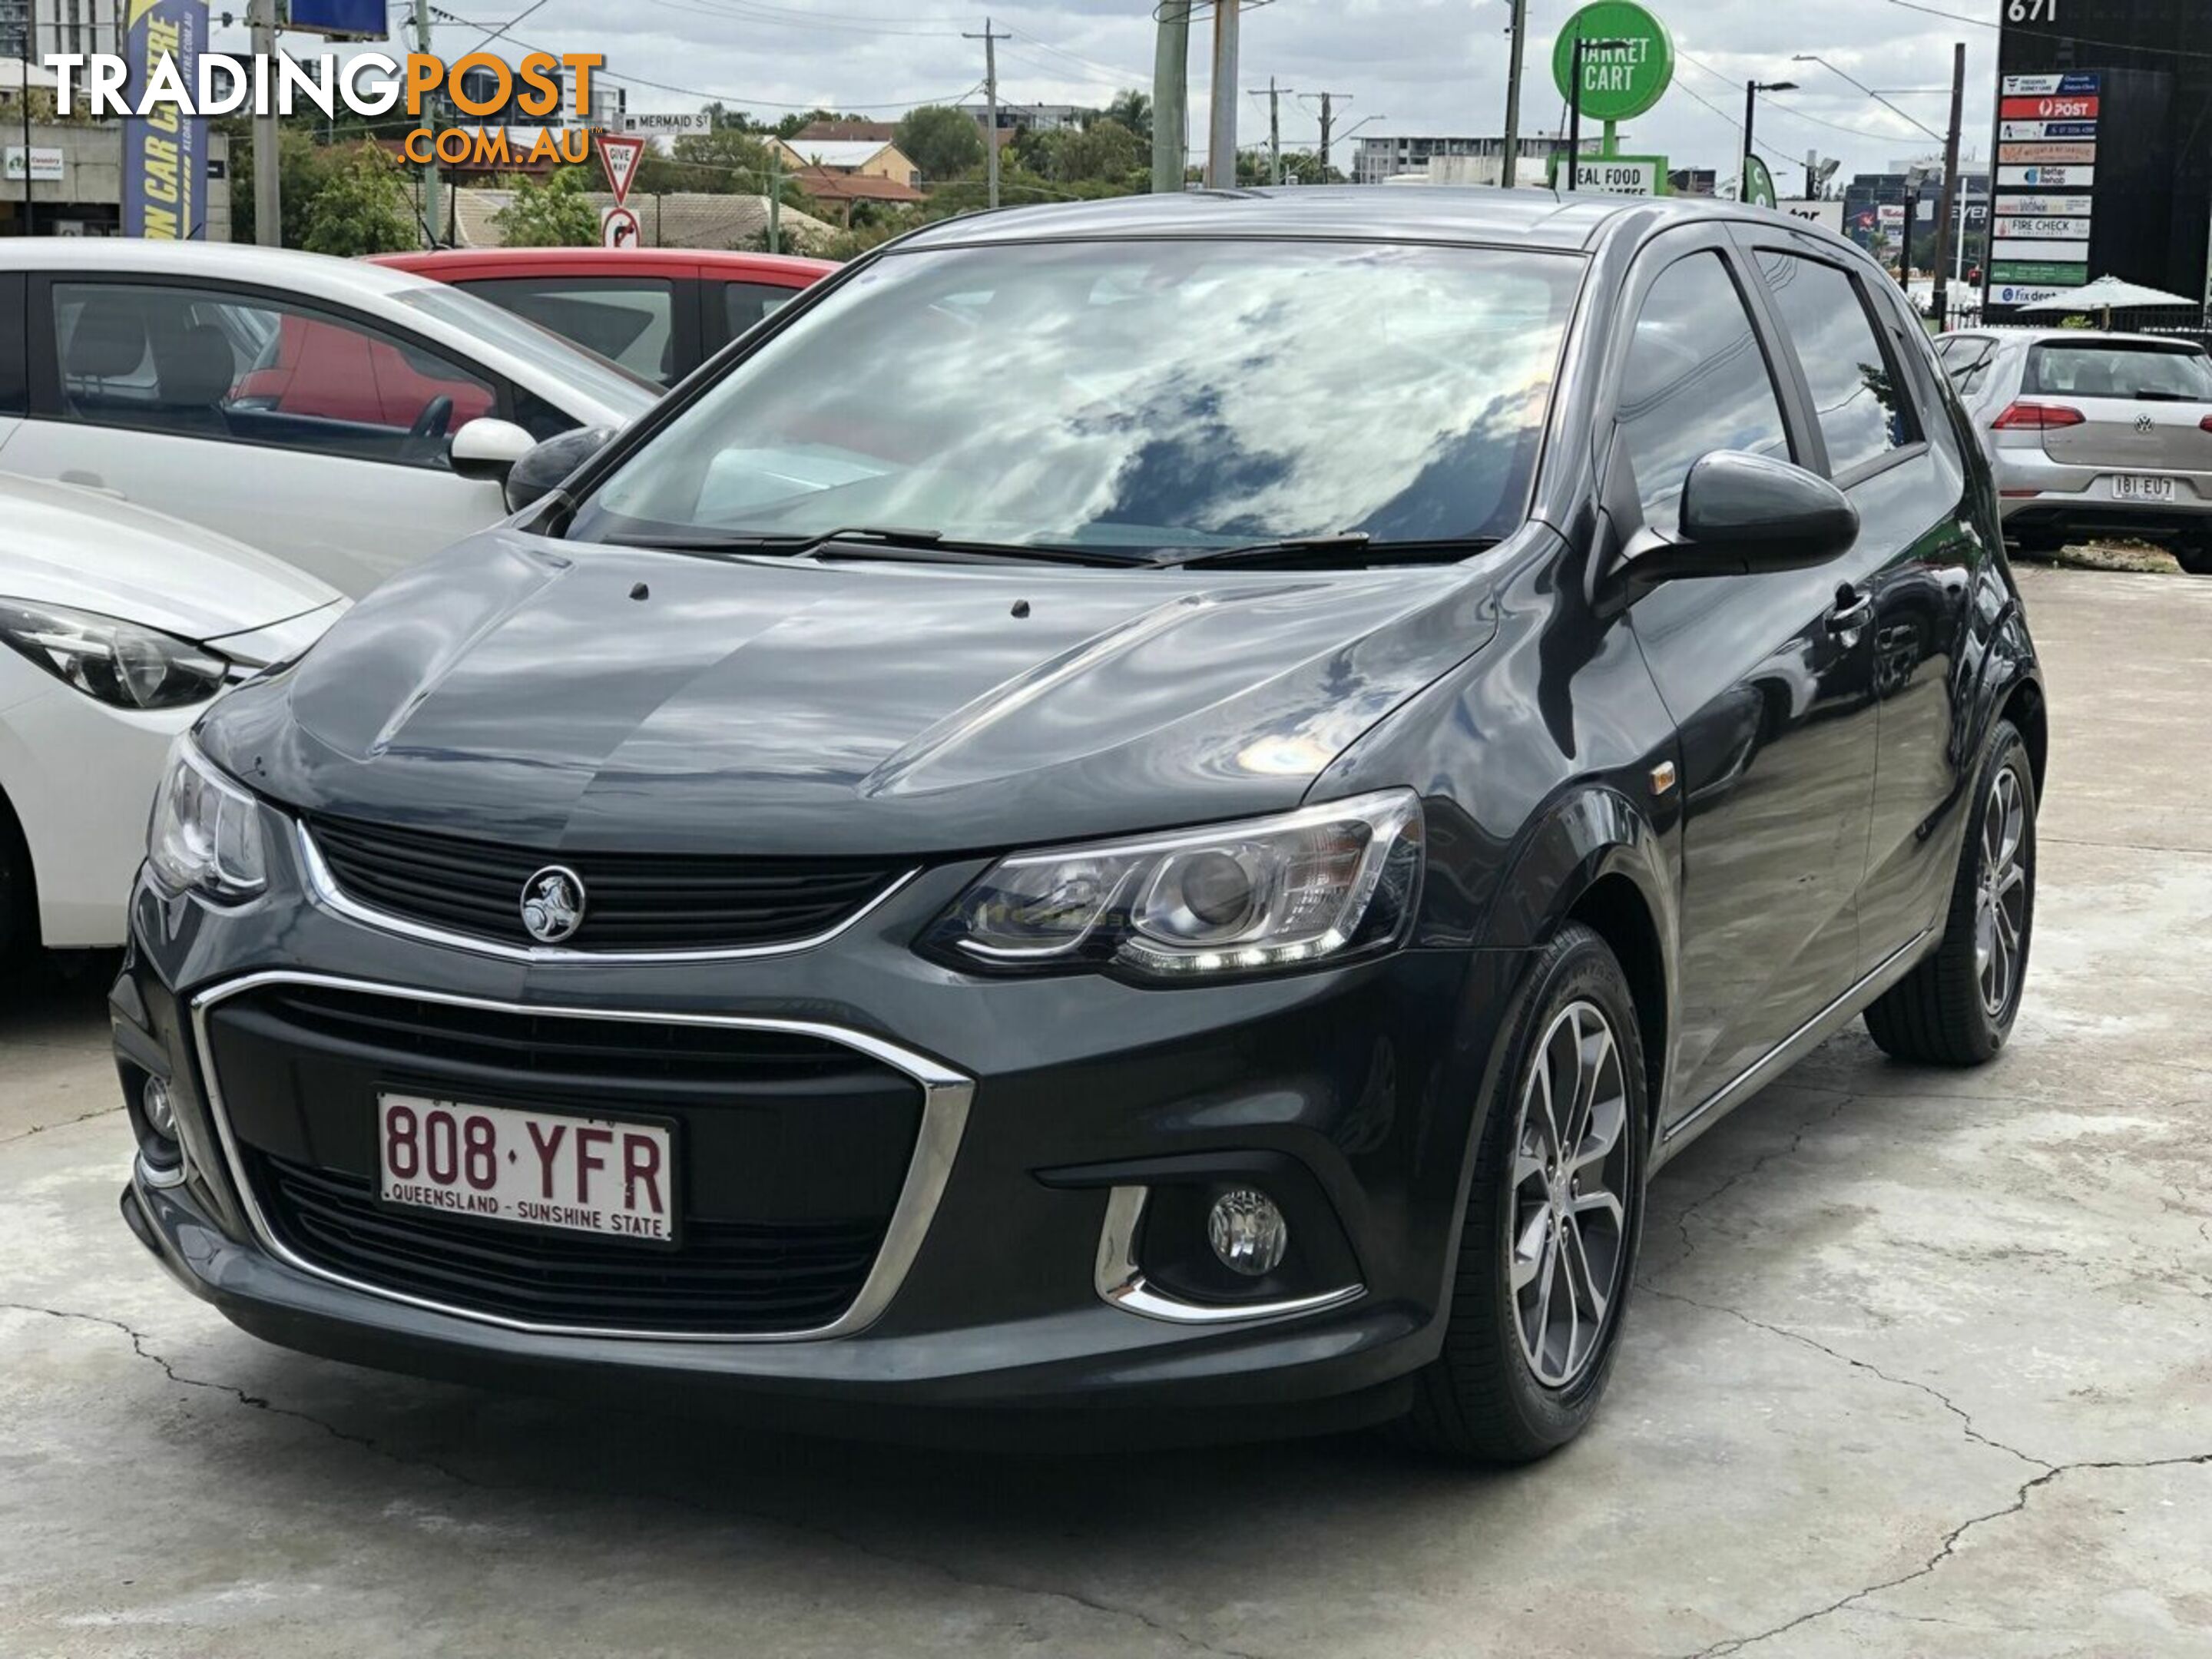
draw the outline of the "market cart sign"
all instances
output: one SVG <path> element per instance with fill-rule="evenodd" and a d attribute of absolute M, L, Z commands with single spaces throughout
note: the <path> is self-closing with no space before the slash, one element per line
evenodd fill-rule
<path fill-rule="evenodd" d="M 1573 188 L 1576 192 L 1636 197 L 1656 197 L 1662 194 L 1668 170 L 1667 157 L 1649 155 L 1582 156 L 1575 166 Z M 1565 157 L 1553 157 L 1552 175 L 1554 188 L 1559 188 Z"/>
<path fill-rule="evenodd" d="M 1660 20 L 1632 0 L 1595 0 L 1567 20 L 1557 40 L 1554 54 L 1555 82 L 1563 97 L 1577 101 L 1583 117 L 1611 124 L 1640 116 L 1656 106 L 1671 83 L 1675 58 L 1670 36 Z M 1610 48 L 1586 47 L 1583 53 L 1583 86 L 1574 87 L 1575 42 L 1578 40 L 1624 42 Z"/>

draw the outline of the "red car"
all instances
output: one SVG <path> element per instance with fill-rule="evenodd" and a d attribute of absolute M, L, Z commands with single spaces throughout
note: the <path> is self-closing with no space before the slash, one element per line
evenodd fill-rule
<path fill-rule="evenodd" d="M 797 293 L 838 267 L 832 262 L 793 256 L 680 249 L 529 248 L 423 252 L 377 256 L 377 262 L 448 283 L 490 301 L 661 385 L 672 385 Z"/>

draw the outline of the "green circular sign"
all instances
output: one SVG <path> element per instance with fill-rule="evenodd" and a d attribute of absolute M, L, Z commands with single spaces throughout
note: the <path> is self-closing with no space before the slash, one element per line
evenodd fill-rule
<path fill-rule="evenodd" d="M 1674 65 L 1673 44 L 1664 24 L 1634 0 L 1595 0 L 1567 21 L 1555 45 L 1554 78 L 1563 97 L 1576 100 L 1573 66 L 1577 39 L 1592 43 L 1583 48 L 1579 106 L 1584 118 L 1613 123 L 1638 116 L 1653 108 L 1670 85 Z"/>

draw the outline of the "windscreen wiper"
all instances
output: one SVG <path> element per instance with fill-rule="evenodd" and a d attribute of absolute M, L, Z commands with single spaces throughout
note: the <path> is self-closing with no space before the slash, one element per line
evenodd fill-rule
<path fill-rule="evenodd" d="M 1266 568 L 1328 567 L 1333 564 L 1450 563 L 1498 544 L 1495 538 L 1418 539 L 1376 542 L 1369 532 L 1355 531 L 1322 536 L 1289 538 L 1227 547 L 1167 550 L 1150 562 L 1157 568 L 1253 565 Z"/>
<path fill-rule="evenodd" d="M 1106 552 L 1050 544 L 1007 544 L 952 539 L 938 531 L 891 526 L 854 526 L 828 531 L 787 533 L 735 532 L 623 534 L 608 538 L 614 544 L 707 555 L 757 553 L 821 559 L 921 559 L 943 563 L 993 563 L 1036 562 L 1129 568 L 1139 561 Z"/>

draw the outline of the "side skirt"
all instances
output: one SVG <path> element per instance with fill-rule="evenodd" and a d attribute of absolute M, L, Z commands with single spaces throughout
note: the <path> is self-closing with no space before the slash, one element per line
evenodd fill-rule
<path fill-rule="evenodd" d="M 1933 927 L 1923 930 L 1772 1049 L 1662 1133 L 1649 1168 L 1653 1174 L 1706 1131 L 1838 1031 L 1915 968 L 1940 936 Z"/>

